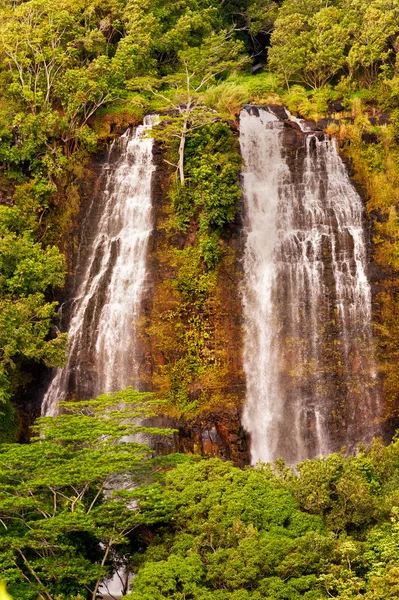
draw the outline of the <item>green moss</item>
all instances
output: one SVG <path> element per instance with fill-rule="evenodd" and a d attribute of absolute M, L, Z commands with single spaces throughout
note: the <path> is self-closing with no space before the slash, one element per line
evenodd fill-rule
<path fill-rule="evenodd" d="M 234 268 L 231 259 L 232 251 L 225 245 L 224 236 L 228 227 L 235 219 L 241 194 L 238 182 L 241 164 L 238 142 L 230 128 L 224 122 L 216 122 L 202 128 L 188 138 L 185 158 L 186 184 L 182 188 L 173 177 L 169 193 L 166 222 L 160 226 L 167 232 L 163 248 L 158 253 L 160 268 L 169 272 L 169 277 L 159 284 L 155 296 L 150 325 L 147 330 L 155 345 L 155 353 L 163 358 L 155 372 L 154 381 L 167 405 L 168 412 L 197 414 L 206 405 L 212 404 L 212 398 L 217 396 L 220 403 L 220 391 L 226 383 L 225 378 L 228 371 L 226 343 L 222 313 L 223 309 L 220 304 L 221 270 L 229 263 L 232 274 Z M 176 230 L 187 236 L 185 246 L 182 250 L 174 246 Z"/>
<path fill-rule="evenodd" d="M 143 96 L 138 94 L 130 93 L 123 101 L 119 101 L 107 106 L 101 107 L 96 113 L 92 121 L 93 128 L 99 139 L 106 138 L 111 134 L 121 128 L 126 128 L 130 125 L 136 125 L 142 122 L 143 118 L 147 112 L 147 107 Z"/>
<path fill-rule="evenodd" d="M 5 402 L 0 404 L 0 443 L 11 443 L 16 441 L 18 434 L 19 425 L 18 418 L 15 407 L 9 402 Z"/>

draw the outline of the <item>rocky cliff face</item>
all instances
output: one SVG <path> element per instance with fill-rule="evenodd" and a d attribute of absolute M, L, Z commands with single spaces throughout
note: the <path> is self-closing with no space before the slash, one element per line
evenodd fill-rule
<path fill-rule="evenodd" d="M 389 115 L 380 112 L 373 106 L 368 120 L 373 127 L 371 133 L 368 125 L 346 127 L 341 119 L 336 131 L 342 153 L 353 181 L 364 200 L 370 262 L 369 275 L 372 287 L 374 336 L 378 373 L 382 388 L 383 410 L 382 416 L 384 435 L 389 439 L 398 426 L 399 404 L 399 329 L 398 325 L 399 303 L 399 292 L 398 227 L 397 222 L 398 200 L 398 181 L 397 168 L 399 153 L 398 140 L 386 126 L 389 122 Z"/>
<path fill-rule="evenodd" d="M 245 395 L 245 385 L 242 363 L 242 343 L 241 274 L 242 229 L 239 216 L 226 230 L 220 243 L 224 255 L 216 273 L 212 294 L 202 306 L 190 301 L 184 303 L 173 288 L 180 265 L 173 251 L 188 251 L 197 247 L 198 222 L 193 219 L 186 233 L 167 228 L 166 224 L 170 215 L 170 189 L 175 177 L 164 160 L 164 154 L 159 144 L 155 148 L 157 169 L 153 181 L 154 230 L 151 238 L 148 287 L 143 306 L 140 341 L 142 353 L 142 387 L 167 400 L 165 411 L 168 425 L 176 428 L 178 432 L 174 439 L 174 451 L 188 452 L 231 460 L 236 464 L 243 465 L 249 463 L 249 440 L 241 425 L 241 413 Z M 182 346 L 182 332 L 190 330 L 191 322 L 198 319 L 206 324 L 204 375 L 193 376 L 186 385 L 187 405 L 182 411 L 170 398 L 181 393 L 180 383 L 175 380 L 173 369 L 181 363 L 185 350 Z"/>
<path fill-rule="evenodd" d="M 240 289 L 241 275 L 240 256 L 242 244 L 240 218 L 225 229 L 220 244 L 223 256 L 216 273 L 212 274 L 211 292 L 203 303 L 198 304 L 191 300 L 183 303 L 175 288 L 176 277 L 181 264 L 175 259 L 175 252 L 195 250 L 198 244 L 198 221 L 193 218 L 186 233 L 166 226 L 171 210 L 170 190 L 175 177 L 166 163 L 161 145 L 156 143 L 153 150 L 156 169 L 152 177 L 153 228 L 148 247 L 148 263 L 136 340 L 136 360 L 139 365 L 139 380 L 134 385 L 141 391 L 149 391 L 167 402 L 159 422 L 178 431 L 172 441 L 158 440 L 155 446 L 158 452 L 184 451 L 209 456 L 218 456 L 242 465 L 249 463 L 248 437 L 241 427 L 241 410 L 245 394 L 245 385 L 242 367 L 242 318 Z M 68 274 L 66 286 L 60 298 L 60 320 L 57 326 L 68 331 L 76 295 L 84 275 L 85 258 L 92 244 L 105 201 L 104 194 L 107 169 L 111 168 L 108 144 L 104 145 L 92 159 L 80 184 L 80 210 L 78 219 L 73 223 L 67 239 Z M 203 334 L 203 364 L 194 377 L 186 376 L 187 386 L 183 409 L 174 403 L 173 397 L 181 394 L 181 380 L 177 390 L 172 369 L 178 370 L 185 352 L 185 331 Z M 40 416 L 40 401 L 49 383 L 50 373 L 39 371 L 38 378 L 42 383 L 39 389 L 32 392 L 32 417 Z M 89 397 L 95 394 L 92 378 L 83 376 L 78 391 L 71 378 L 69 396 Z M 90 368 L 93 349 L 89 346 L 80 349 L 82 368 Z M 24 416 L 26 435 L 29 435 L 29 424 L 31 417 Z M 204 324 L 204 333 L 198 326 L 198 322 Z"/>
<path fill-rule="evenodd" d="M 178 253 L 197 248 L 199 224 L 196 218 L 192 218 L 185 233 L 170 226 L 171 204 L 170 191 L 175 177 L 164 161 L 164 154 L 158 143 L 155 147 L 156 170 L 152 184 L 154 230 L 150 239 L 148 276 L 143 297 L 139 334 L 140 389 L 153 392 L 165 400 L 164 423 L 178 430 L 169 446 L 160 441 L 158 451 L 183 451 L 228 459 L 239 465 L 249 464 L 249 438 L 242 426 L 242 411 L 246 390 L 242 361 L 243 333 L 242 300 L 241 294 L 243 238 L 241 216 L 225 229 L 220 241 L 223 257 L 215 273 L 212 290 L 205 302 L 197 304 L 190 299 L 183 304 L 176 292 L 175 281 L 181 265 Z M 81 212 L 70 247 L 70 274 L 64 296 L 61 300 L 64 323 L 68 321 L 69 304 L 80 275 L 76 270 L 77 258 L 86 241 L 89 229 L 83 227 L 92 199 L 101 195 L 102 173 L 106 152 L 105 148 L 92 162 L 81 185 Z M 284 124 L 283 135 L 284 156 L 294 181 L 299 180 L 305 154 L 305 134 L 297 124 L 289 119 L 282 107 L 273 107 Z M 180 397 L 182 386 L 177 374 L 187 368 L 182 347 L 187 341 L 186 333 L 192 331 L 192 322 L 203 324 L 201 353 L 206 367 L 187 379 L 183 407 L 171 401 L 171 396 Z M 392 296 L 395 290 L 394 281 L 370 258 L 375 320 L 381 326 L 395 321 L 390 301 L 381 303 L 381 294 Z M 342 376 L 341 368 L 334 353 L 334 318 L 325 343 L 330 344 L 330 371 L 331 393 L 336 395 L 337 408 L 344 401 L 344 393 L 340 383 Z M 343 425 L 337 412 L 331 425 L 339 437 L 339 429 Z M 348 368 L 357 371 L 358 357 L 354 352 Z M 316 138 L 324 135 L 320 125 L 312 124 Z M 365 216 L 366 230 L 371 231 L 371 219 Z"/>

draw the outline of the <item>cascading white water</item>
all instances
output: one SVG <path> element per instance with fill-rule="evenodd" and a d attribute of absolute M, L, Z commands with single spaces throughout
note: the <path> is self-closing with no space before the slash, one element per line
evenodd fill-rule
<path fill-rule="evenodd" d="M 351 183 L 333 140 L 320 133 L 293 131 L 267 109 L 242 110 L 240 121 L 240 142 L 244 165 L 242 183 L 245 203 L 246 237 L 243 296 L 245 327 L 244 365 L 247 381 L 247 400 L 243 416 L 244 426 L 250 434 L 252 462 L 271 461 L 282 456 L 292 465 L 306 458 L 331 452 L 343 445 L 352 450 L 358 442 L 368 442 L 378 431 L 378 388 L 374 363 L 371 318 L 371 293 L 367 275 L 367 256 L 363 225 L 363 209 L 361 199 Z M 289 135 L 296 137 L 296 143 L 290 145 Z"/>
<path fill-rule="evenodd" d="M 80 399 L 123 388 L 138 382 L 137 341 L 137 326 L 147 273 L 147 247 L 152 228 L 152 211 L 151 192 L 152 178 L 155 168 L 152 149 L 153 141 L 148 135 L 155 117 L 147 116 L 142 126 L 128 130 L 111 148 L 103 173 L 104 189 L 100 199 L 94 196 L 83 227 L 93 233 L 87 235 L 78 260 L 77 272 L 81 274 L 76 289 L 68 330 L 70 342 L 66 367 L 55 371 L 42 403 L 42 413 L 48 415 L 56 414 L 59 401 L 71 396 Z M 99 211 L 96 205 L 98 201 L 101 206 Z"/>

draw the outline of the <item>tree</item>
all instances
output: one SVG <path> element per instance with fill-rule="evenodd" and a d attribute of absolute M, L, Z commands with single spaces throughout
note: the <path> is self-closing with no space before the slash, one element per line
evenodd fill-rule
<path fill-rule="evenodd" d="M 336 6 L 329 6 L 321 7 L 319 3 L 315 4 L 310 0 L 300 5 L 294 1 L 287 4 L 279 15 L 275 23 L 275 28 L 271 37 L 271 48 L 269 52 L 269 66 L 282 75 L 288 87 L 290 82 L 304 83 L 315 89 L 324 85 L 343 69 L 345 62 L 345 52 L 349 37 L 349 31 L 344 18 L 344 12 Z"/>
<path fill-rule="evenodd" d="M 397 501 L 399 485 L 398 465 L 399 441 L 396 437 L 390 445 L 384 446 L 380 440 L 375 440 L 369 449 L 360 447 L 357 457 L 334 453 L 330 457 L 304 461 L 296 467 L 297 473 L 284 466 L 284 461 L 254 469 L 241 470 L 215 459 L 182 465 L 166 474 L 163 487 L 155 486 L 162 498 L 172 506 L 172 520 L 156 525 L 152 541 L 142 559 L 135 557 L 134 564 L 137 572 L 132 591 L 125 600 L 180 600 L 185 597 L 194 600 L 286 600 L 339 598 L 343 600 L 390 600 L 398 596 L 399 525 Z M 150 498 L 143 508 L 157 504 Z"/>
<path fill-rule="evenodd" d="M 59 9 L 54 11 L 47 0 L 37 0 L 33 2 L 28 2 L 2 11 L 3 26 L 1 36 L 1 47 L 6 65 L 12 76 L 12 92 L 20 94 L 33 113 L 41 107 L 45 108 L 51 101 L 55 83 L 66 66 L 73 61 L 73 53 L 67 48 L 67 44 L 76 36 L 79 25 L 75 17 L 77 12 Z"/>
<path fill-rule="evenodd" d="M 95 600 L 101 580 L 112 571 L 112 556 L 142 524 L 161 519 L 169 512 L 168 503 L 157 504 L 155 512 L 147 511 L 145 519 L 133 501 L 141 493 L 137 487 L 147 482 L 156 466 L 148 445 L 138 440 L 138 436 L 164 435 L 172 432 L 138 424 L 153 413 L 153 402 L 148 400 L 148 394 L 139 394 L 129 388 L 121 392 L 104 395 L 90 401 L 61 404 L 62 415 L 39 419 L 35 427 L 36 436 L 29 445 L 3 445 L 0 449 L 0 565 L 3 579 L 8 583 L 11 594 L 20 600 L 38 598 L 52 600 L 70 599 L 80 593 L 86 598 Z"/>
<path fill-rule="evenodd" d="M 125 76 L 120 60 L 114 60 L 114 45 L 122 34 L 122 3 L 117 0 L 103 3 L 95 2 L 89 5 L 81 0 L 61 0 L 56 9 L 49 0 L 31 0 L 17 6 L 11 5 L 0 9 L 0 17 L 3 23 L 0 39 L 0 53 L 7 81 L 7 95 L 21 102 L 25 110 L 35 115 L 42 113 L 53 113 L 54 127 L 52 133 L 61 133 L 61 138 L 66 145 L 66 153 L 71 153 L 71 139 L 76 145 L 88 133 L 85 129 L 87 122 L 100 106 L 120 98 Z"/>
<path fill-rule="evenodd" d="M 63 286 L 65 267 L 64 260 L 58 249 L 54 247 L 43 248 L 41 244 L 33 241 L 31 232 L 23 227 L 24 216 L 18 207 L 0 206 L 0 401 L 4 402 L 10 399 L 13 388 L 13 380 L 17 379 L 19 366 L 26 360 L 43 361 L 50 366 L 61 365 L 65 356 L 66 342 L 66 335 L 58 335 L 53 339 L 47 339 L 56 310 L 57 302 L 47 302 L 45 295 L 48 290 Z"/>
<path fill-rule="evenodd" d="M 392 67 L 395 61 L 395 53 L 398 49 L 397 38 L 399 31 L 399 7 L 396 2 L 388 0 L 375 0 L 369 3 L 362 0 L 351 0 L 347 7 L 347 18 L 349 22 L 352 36 L 351 46 L 346 59 L 351 78 L 358 77 L 368 87 L 375 85 L 379 71 L 384 64 Z"/>
<path fill-rule="evenodd" d="M 337 535 L 351 533 L 371 525 L 387 516 L 387 507 L 381 498 L 381 490 L 376 468 L 372 461 L 367 455 L 361 454 L 357 457 L 347 457 L 342 454 L 332 454 L 326 458 L 322 458 L 304 461 L 297 466 L 300 477 L 291 479 L 289 487 L 303 510 L 321 516 L 328 527 Z M 377 442 L 374 451 L 379 447 Z"/>
<path fill-rule="evenodd" d="M 212 459 L 192 464 L 181 465 L 166 475 L 161 493 L 165 502 L 173 505 L 173 520 L 160 528 L 148 550 L 134 580 L 133 591 L 125 600 L 155 600 L 191 598 L 197 600 L 303 599 L 320 599 L 320 589 L 317 583 L 317 574 L 322 568 L 324 559 L 330 554 L 331 542 L 324 533 L 321 519 L 298 511 L 294 498 L 275 481 L 269 469 L 262 470 L 248 469 L 243 471 L 217 459 Z"/>
<path fill-rule="evenodd" d="M 322 86 L 336 76 L 348 74 L 352 82 L 370 87 L 376 84 L 380 73 L 393 74 L 398 48 L 398 6 L 396 0 L 351 0 L 347 2 L 332 0 L 322 4 L 313 0 L 286 0 L 279 9 L 271 39 L 270 59 L 269 66 L 282 76 L 287 85 L 291 82 L 304 83 L 314 89 Z"/>
<path fill-rule="evenodd" d="M 167 141 L 174 137 L 179 141 L 178 154 L 178 162 L 175 166 L 179 174 L 181 186 L 184 186 L 184 155 L 186 139 L 191 132 L 217 119 L 218 115 L 202 102 L 202 93 L 222 74 L 233 68 L 237 68 L 246 61 L 241 56 L 243 47 L 241 43 L 231 38 L 231 32 L 223 31 L 221 33 L 212 35 L 202 43 L 199 47 L 187 48 L 178 52 L 178 67 L 173 74 L 165 76 L 161 80 L 140 78 L 132 81 L 132 86 L 146 89 L 161 100 L 162 108 L 169 110 L 170 114 L 156 129 L 154 133 L 157 138 Z"/>
<path fill-rule="evenodd" d="M 278 3 L 273 0 L 248 0 L 246 1 L 228 0 L 223 3 L 222 9 L 232 21 L 236 32 L 247 32 L 250 38 L 256 54 L 262 52 L 263 48 L 263 44 L 258 41 L 259 34 L 268 35 L 272 33 L 275 21 L 278 14 Z"/>
<path fill-rule="evenodd" d="M 306 63 L 306 51 L 308 34 L 305 27 L 306 19 L 303 15 L 295 13 L 296 14 L 279 17 L 276 22 L 274 31 L 271 38 L 271 47 L 269 50 L 269 67 L 275 70 L 283 79 L 288 88 L 291 81 L 298 81 Z"/>
<path fill-rule="evenodd" d="M 372 600 L 386 600 L 397 597 L 399 593 L 398 565 L 399 555 L 399 527 L 398 508 L 394 507 L 391 514 L 390 523 L 385 523 L 371 530 L 367 538 L 365 554 L 369 569 L 368 578 L 368 597 Z"/>

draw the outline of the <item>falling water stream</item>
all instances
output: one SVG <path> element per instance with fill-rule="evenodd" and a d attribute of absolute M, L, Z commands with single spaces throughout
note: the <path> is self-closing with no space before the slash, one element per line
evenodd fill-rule
<path fill-rule="evenodd" d="M 147 134 L 153 123 L 153 117 L 147 116 L 142 126 L 128 130 L 111 148 L 102 174 L 103 190 L 101 194 L 94 194 L 85 220 L 82 225 L 82 241 L 76 269 L 78 273 L 68 329 L 69 349 L 66 367 L 55 371 L 42 403 L 42 414 L 52 415 L 57 413 L 58 402 L 69 397 L 83 399 L 138 383 L 139 367 L 137 356 L 137 326 L 147 274 L 147 247 L 152 228 L 152 212 L 151 193 L 152 177 L 155 170 L 152 149 L 153 141 Z"/>
<path fill-rule="evenodd" d="M 250 434 L 252 462 L 271 461 L 282 455 L 290 465 L 303 459 L 337 450 L 343 445 L 352 451 L 359 442 L 368 442 L 378 431 L 378 388 L 375 370 L 371 320 L 371 293 L 367 275 L 367 256 L 363 222 L 363 204 L 351 182 L 333 140 L 320 132 L 294 131 L 267 109 L 248 108 L 242 111 L 240 121 L 240 145 L 245 166 L 242 179 L 245 206 L 244 301 L 245 336 L 244 365 L 247 381 L 247 401 L 243 417 L 245 427 Z"/>
<path fill-rule="evenodd" d="M 46 415 L 57 414 L 59 401 L 72 397 L 79 399 L 89 398 L 108 391 L 119 390 L 128 385 L 139 387 L 139 372 L 137 327 L 146 280 L 148 243 L 152 229 L 152 203 L 151 198 L 152 178 L 155 168 L 152 149 L 153 140 L 147 135 L 153 124 L 155 117 L 147 116 L 142 126 L 129 130 L 111 146 L 100 181 L 104 190 L 99 194 L 94 194 L 81 228 L 82 239 L 77 260 L 75 290 L 68 329 L 69 347 L 66 368 L 56 369 L 42 402 L 42 413 Z M 122 568 L 108 581 L 104 581 L 99 591 L 108 598 L 121 598 L 127 572 Z"/>

